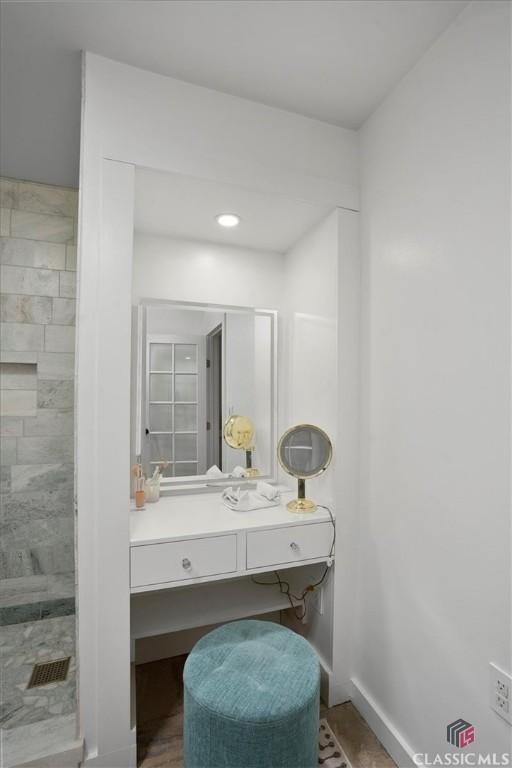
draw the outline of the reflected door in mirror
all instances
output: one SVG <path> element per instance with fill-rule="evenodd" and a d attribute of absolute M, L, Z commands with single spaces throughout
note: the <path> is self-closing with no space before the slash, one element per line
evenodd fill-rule
<path fill-rule="evenodd" d="M 147 472 L 150 476 L 159 463 L 163 468 L 162 472 L 165 477 L 181 477 L 203 473 L 206 468 L 206 422 L 201 394 L 205 388 L 206 353 L 204 339 L 192 337 L 159 336 L 148 336 L 146 354 L 146 423 L 143 461 Z"/>

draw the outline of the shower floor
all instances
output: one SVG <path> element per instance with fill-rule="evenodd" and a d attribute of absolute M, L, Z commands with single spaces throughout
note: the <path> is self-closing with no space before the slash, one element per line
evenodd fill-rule
<path fill-rule="evenodd" d="M 5 730 L 47 720 L 53 717 L 72 714 L 76 709 L 75 620 L 75 615 L 70 615 L 3 626 L 0 635 L 0 656 L 1 692 L 0 727 Z M 66 681 L 27 690 L 27 685 L 35 662 L 47 661 L 71 655 L 71 662 Z"/>

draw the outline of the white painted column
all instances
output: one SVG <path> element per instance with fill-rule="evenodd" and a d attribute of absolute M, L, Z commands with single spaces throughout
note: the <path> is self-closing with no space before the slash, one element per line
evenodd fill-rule
<path fill-rule="evenodd" d="M 108 768 L 129 768 L 136 765 L 135 731 L 132 727 L 130 709 L 130 605 L 129 580 L 130 410 L 131 298 L 134 190 L 134 165 L 103 159 L 95 174 L 89 169 L 85 197 L 81 204 L 81 238 L 79 277 L 79 303 L 77 385 L 77 470 L 79 606 L 80 723 L 86 746 L 86 764 Z"/>

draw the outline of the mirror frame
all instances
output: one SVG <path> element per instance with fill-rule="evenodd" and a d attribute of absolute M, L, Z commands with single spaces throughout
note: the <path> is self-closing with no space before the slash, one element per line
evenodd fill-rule
<path fill-rule="evenodd" d="M 132 392 L 131 399 L 132 439 L 135 456 L 140 456 L 142 448 L 142 380 L 144 373 L 142 369 L 142 350 L 146 336 L 146 315 L 148 306 L 169 306 L 175 309 L 192 309 L 240 313 L 252 312 L 256 315 L 269 317 L 271 334 L 271 400 L 270 404 L 271 422 L 271 440 L 269 462 L 269 473 L 259 475 L 257 479 L 269 482 L 277 482 L 278 395 L 277 358 L 278 330 L 278 311 L 233 305 L 224 305 L 209 303 L 159 299 L 142 297 L 137 304 L 132 304 L 133 328 L 136 338 L 132 338 L 132 351 L 135 355 L 136 363 L 136 374 L 132 369 Z M 161 478 L 161 495 L 180 495 L 193 493 L 214 492 L 234 484 L 245 487 L 254 485 L 256 478 L 238 479 L 231 478 L 216 480 L 208 478 L 205 474 L 180 478 Z"/>
<path fill-rule="evenodd" d="M 279 440 L 277 448 L 277 457 L 280 465 L 287 474 L 299 480 L 310 480 L 318 477 L 326 471 L 332 461 L 333 453 L 333 447 L 332 442 L 328 434 L 321 428 L 316 425 L 308 423 L 298 423 L 288 428 L 283 434 Z M 281 454 L 281 449 L 286 438 L 292 433 L 301 430 L 306 430 L 311 429 L 322 435 L 325 439 L 328 446 L 328 454 L 327 461 L 318 471 L 313 474 L 305 475 L 294 472 L 285 464 Z"/>

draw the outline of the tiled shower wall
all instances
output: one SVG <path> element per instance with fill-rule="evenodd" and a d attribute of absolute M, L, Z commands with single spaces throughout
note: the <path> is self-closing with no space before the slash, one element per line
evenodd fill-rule
<path fill-rule="evenodd" d="M 75 708 L 74 658 L 67 681 L 26 691 L 26 687 L 34 662 L 74 654 L 75 579 L 74 574 L 74 517 L 73 412 L 75 325 L 77 190 L 1 178 L 0 287 L 1 338 L 0 379 L 1 427 L 0 602 L 1 723 L 3 728 L 40 721 L 52 716 L 70 714 Z"/>

